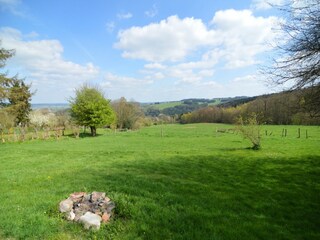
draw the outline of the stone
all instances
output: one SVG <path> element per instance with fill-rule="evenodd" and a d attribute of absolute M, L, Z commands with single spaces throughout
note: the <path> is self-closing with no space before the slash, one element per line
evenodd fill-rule
<path fill-rule="evenodd" d="M 59 205 L 59 208 L 60 212 L 64 213 L 65 212 L 70 212 L 73 208 L 73 201 L 69 199 L 67 199 L 62 201 L 61 201 Z"/>
<path fill-rule="evenodd" d="M 69 199 L 73 201 L 74 202 L 80 202 L 86 194 L 86 192 L 77 192 L 70 194 Z"/>
<path fill-rule="evenodd" d="M 83 198 L 84 201 L 90 201 L 91 198 L 91 194 L 85 194 Z"/>
<path fill-rule="evenodd" d="M 88 211 L 84 215 L 80 217 L 79 221 L 82 223 L 83 223 L 85 229 L 89 229 L 91 228 L 95 230 L 99 230 L 100 228 L 101 221 L 101 217 L 100 216 Z"/>
<path fill-rule="evenodd" d="M 106 213 L 104 213 L 101 218 L 102 218 L 102 222 L 104 222 L 105 223 L 109 221 L 110 217 L 110 215 Z"/>
<path fill-rule="evenodd" d="M 91 197 L 91 202 L 96 202 L 105 198 L 105 193 L 103 192 L 92 192 Z"/>
<path fill-rule="evenodd" d="M 114 202 L 110 202 L 112 201 L 108 202 L 107 209 L 106 209 L 108 214 L 110 214 L 115 207 L 115 206 Z"/>
<path fill-rule="evenodd" d="M 86 229 L 91 229 L 97 230 L 100 228 L 101 222 L 106 223 L 109 221 L 112 216 L 112 212 L 116 205 L 108 198 L 104 192 L 94 192 L 90 193 L 82 192 L 75 192 L 69 195 L 68 199 L 61 201 L 59 205 L 60 212 L 65 213 L 65 218 L 70 221 L 79 222 L 83 224 Z"/>
<path fill-rule="evenodd" d="M 67 215 L 67 220 L 71 221 L 74 220 L 75 216 L 75 214 L 72 209 Z"/>

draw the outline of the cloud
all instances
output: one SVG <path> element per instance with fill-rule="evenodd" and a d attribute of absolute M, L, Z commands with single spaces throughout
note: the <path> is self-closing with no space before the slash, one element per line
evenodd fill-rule
<path fill-rule="evenodd" d="M 121 13 L 117 14 L 117 18 L 121 20 L 125 19 L 129 19 L 133 17 L 133 15 L 129 12 L 127 13 Z"/>
<path fill-rule="evenodd" d="M 253 0 L 252 5 L 251 3 L 251 8 L 257 10 L 267 10 L 272 8 L 272 6 L 280 6 L 284 4 L 285 2 L 285 0 Z"/>
<path fill-rule="evenodd" d="M 243 76 L 237 77 L 231 80 L 231 81 L 224 85 L 225 90 L 223 90 L 232 96 L 255 96 L 270 93 L 270 89 L 266 84 L 265 78 L 262 75 L 258 74 L 251 74 Z"/>
<path fill-rule="evenodd" d="M 184 59 L 189 54 L 198 47 L 211 42 L 213 38 L 213 32 L 209 31 L 200 19 L 188 18 L 181 19 L 176 16 L 172 16 L 158 23 L 152 23 L 143 27 L 133 27 L 123 31 L 119 32 L 118 36 L 119 40 L 114 46 L 119 49 L 124 50 L 122 56 L 126 58 L 141 59 L 154 62 L 172 61 L 176 61 Z"/>
<path fill-rule="evenodd" d="M 165 65 L 158 63 L 148 63 L 150 64 L 145 64 L 144 67 L 148 69 L 165 69 L 166 67 Z"/>
<path fill-rule="evenodd" d="M 25 17 L 26 16 L 24 12 L 20 9 L 21 1 L 22 0 L 0 0 L 0 10 L 3 11 L 8 11 L 12 14 L 16 16 L 23 17 Z"/>
<path fill-rule="evenodd" d="M 115 27 L 115 23 L 112 21 L 106 23 L 106 28 L 109 33 L 112 33 L 114 31 Z"/>
<path fill-rule="evenodd" d="M 110 83 L 110 86 L 120 86 L 124 88 L 129 88 L 133 86 L 139 86 L 152 83 L 152 81 L 147 79 L 140 79 L 132 77 L 122 76 L 116 75 L 109 72 L 107 73 L 106 73 L 104 78 L 106 82 Z"/>
<path fill-rule="evenodd" d="M 152 91 L 149 87 L 153 82 L 154 79 L 148 79 L 147 77 L 143 78 L 138 78 L 121 75 L 118 75 L 113 73 L 107 72 L 104 77 L 104 80 L 99 84 L 107 93 L 107 97 L 113 99 L 117 99 L 123 96 L 129 99 L 137 99 L 141 101 L 143 97 L 144 97 Z M 152 94 L 150 94 L 151 99 Z"/>
<path fill-rule="evenodd" d="M 152 18 L 156 16 L 158 14 L 158 10 L 156 6 L 156 4 L 153 4 L 152 8 L 146 11 L 145 10 L 145 15 L 148 17 Z"/>
<path fill-rule="evenodd" d="M 230 10 L 217 11 L 211 22 L 212 26 L 215 27 L 216 35 L 219 35 L 219 41 L 223 47 L 222 46 L 222 51 L 224 51 L 224 56 L 227 61 L 228 68 L 233 68 L 251 65 L 257 63 L 255 57 L 259 54 L 271 49 L 271 43 L 276 39 L 276 35 L 272 29 L 280 19 L 274 16 L 266 17 L 255 17 L 251 10 L 244 10 L 240 11 L 229 9 Z"/>
<path fill-rule="evenodd" d="M 118 42 L 114 43 L 114 47 L 123 51 L 121 55 L 125 58 L 142 59 L 151 62 L 171 62 L 184 61 L 191 56 L 196 60 L 184 65 L 191 65 L 201 68 L 211 67 L 219 61 L 226 61 L 227 68 L 234 68 L 252 65 L 257 63 L 256 56 L 270 49 L 269 44 L 274 40 L 275 36 L 272 28 L 279 19 L 276 17 L 255 17 L 251 10 L 236 10 L 231 9 L 216 12 L 209 25 L 204 24 L 201 19 L 189 18 L 180 19 L 178 16 L 171 16 L 166 19 L 159 22 L 140 27 L 132 27 L 118 33 Z M 205 52 L 200 58 L 196 59 L 200 52 Z"/>
<path fill-rule="evenodd" d="M 0 37 L 2 40 L 2 46 L 7 49 L 16 49 L 16 54 L 8 63 L 8 67 L 12 67 L 21 70 L 24 76 L 26 76 L 28 81 L 32 81 L 34 87 L 38 88 L 37 95 L 42 95 L 43 92 L 48 91 L 50 85 L 54 87 L 50 94 L 66 94 L 67 89 L 73 88 L 86 81 L 94 80 L 99 75 L 99 69 L 90 62 L 84 65 L 77 64 L 71 61 L 68 61 L 63 58 L 63 52 L 64 50 L 62 44 L 57 40 L 32 40 L 26 41 L 25 36 L 18 30 L 11 28 L 0 28 Z M 54 93 L 53 89 L 56 89 L 56 93 Z"/>

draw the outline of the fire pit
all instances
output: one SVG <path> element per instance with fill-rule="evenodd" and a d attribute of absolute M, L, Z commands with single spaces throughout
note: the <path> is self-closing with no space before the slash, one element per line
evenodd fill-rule
<path fill-rule="evenodd" d="M 79 222 L 83 224 L 85 229 L 91 229 L 97 230 L 100 228 L 101 222 L 107 223 L 112 215 L 112 212 L 116 205 L 108 198 L 104 192 L 94 192 L 90 193 L 82 192 L 76 192 L 71 194 L 68 198 L 60 202 L 59 207 L 60 212 L 65 213 L 67 220 L 72 221 Z"/>

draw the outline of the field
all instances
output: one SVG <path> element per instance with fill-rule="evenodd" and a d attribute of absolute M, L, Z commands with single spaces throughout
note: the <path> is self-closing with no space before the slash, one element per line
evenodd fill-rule
<path fill-rule="evenodd" d="M 155 109 L 161 110 L 165 110 L 164 109 L 173 107 L 178 106 L 182 104 L 182 101 L 173 101 L 171 102 L 162 102 L 158 104 L 154 104 L 148 105 L 148 107 L 150 106 Z"/>
<path fill-rule="evenodd" d="M 12 143 L 0 144 L 0 239 L 217 239 L 320 239 L 320 127 L 301 126 L 301 138 L 297 138 L 297 126 L 262 126 L 263 132 L 268 129 L 268 136 L 262 136 L 262 150 L 254 151 L 247 148 L 251 145 L 239 135 L 230 133 L 217 133 L 216 129 L 233 128 L 229 125 L 209 124 L 194 124 L 190 125 L 167 125 L 144 128 L 138 131 L 116 133 L 100 129 L 98 138 L 86 137 L 75 139 L 70 136 L 60 140 L 51 140 L 45 141 L 35 140 L 22 143 Z M 58 211 L 58 204 L 71 193 L 79 191 L 104 191 L 117 204 L 113 220 L 96 232 L 83 230 L 80 225 L 65 221 Z M 287 129 L 287 137 L 281 137 L 283 127 Z M 308 130 L 308 139 L 305 138 L 305 130 Z"/>

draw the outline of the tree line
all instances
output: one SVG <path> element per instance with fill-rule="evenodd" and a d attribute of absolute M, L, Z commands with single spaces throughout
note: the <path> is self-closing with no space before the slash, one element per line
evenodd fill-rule
<path fill-rule="evenodd" d="M 199 123 L 203 122 L 212 123 L 228 123 L 232 124 L 238 121 L 239 117 L 243 117 L 245 118 L 253 114 L 253 113 L 257 115 L 257 119 L 259 123 L 268 124 L 286 125 L 291 124 L 317 125 L 320 124 L 320 104 L 314 104 L 312 101 L 314 92 L 319 92 L 319 86 L 317 87 L 312 87 L 294 91 L 286 92 L 263 96 L 261 96 L 250 102 L 231 107 L 215 106 L 210 106 L 191 112 L 182 115 L 180 118 L 180 123 Z"/>

